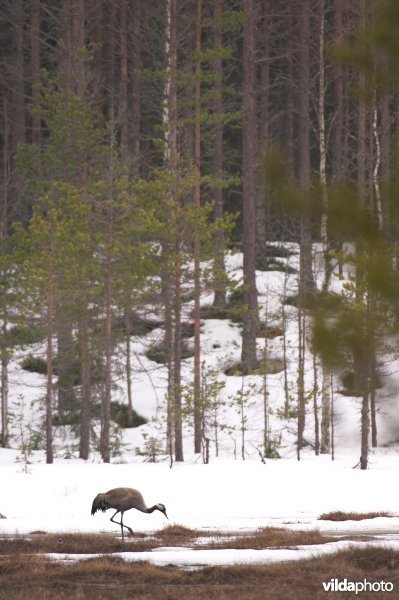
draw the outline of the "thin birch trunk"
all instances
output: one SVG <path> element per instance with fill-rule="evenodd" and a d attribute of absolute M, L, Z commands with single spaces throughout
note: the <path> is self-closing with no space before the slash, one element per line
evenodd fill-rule
<path fill-rule="evenodd" d="M 313 394 L 313 406 L 314 420 L 315 442 L 315 453 L 317 457 L 320 453 L 320 427 L 319 418 L 318 395 L 318 372 L 316 358 L 317 355 L 313 354 L 313 371 L 314 375 Z"/>

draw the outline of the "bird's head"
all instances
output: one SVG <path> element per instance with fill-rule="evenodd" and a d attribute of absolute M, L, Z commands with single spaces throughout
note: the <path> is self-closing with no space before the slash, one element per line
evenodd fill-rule
<path fill-rule="evenodd" d="M 158 510 L 164 514 L 167 519 L 168 519 L 167 513 L 166 512 L 166 508 L 164 504 L 160 503 L 159 503 L 156 505 Z"/>

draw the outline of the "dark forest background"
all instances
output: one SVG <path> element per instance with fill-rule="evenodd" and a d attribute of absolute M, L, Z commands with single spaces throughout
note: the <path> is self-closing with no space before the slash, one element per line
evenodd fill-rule
<path fill-rule="evenodd" d="M 112 358 L 116 343 L 125 345 L 129 402 L 127 424 L 135 419 L 131 394 L 131 337 L 151 327 L 148 307 L 164 326 L 164 343 L 158 350 L 168 368 L 167 443 L 176 460 L 183 460 L 181 363 L 186 351 L 187 326 L 194 337 L 193 413 L 195 453 L 203 446 L 203 398 L 201 394 L 200 322 L 206 316 L 201 304 L 201 290 L 214 290 L 214 306 L 206 308 L 208 317 L 231 317 L 231 295 L 241 305 L 243 376 L 258 366 L 256 339 L 260 329 L 255 272 L 279 266 L 273 242 L 297 242 L 300 248 L 298 307 L 302 340 L 298 358 L 298 448 L 302 443 L 305 408 L 303 381 L 306 319 L 312 319 L 315 349 L 323 356 L 325 382 L 338 362 L 351 362 L 352 389 L 362 398 L 363 464 L 365 468 L 377 377 L 376 357 L 383 332 L 395 330 L 397 295 L 397 213 L 395 192 L 399 109 L 396 29 L 399 22 L 398 3 L 375 0 L 0 0 L 0 189 L 2 445 L 8 445 L 8 365 L 16 345 L 38 339 L 46 340 L 46 354 L 42 370 L 48 376 L 45 396 L 47 461 L 52 462 L 52 434 L 56 424 L 73 424 L 78 430 L 80 457 L 89 457 L 93 418 L 101 419 L 99 447 L 104 462 L 110 461 L 112 440 Z M 332 270 L 347 260 L 355 265 L 354 299 L 332 299 L 329 289 Z M 244 252 L 243 285 L 232 291 L 224 269 L 225 251 L 234 248 Z M 325 273 L 322 289 L 316 288 L 313 247 L 316 242 L 322 247 Z M 330 452 L 327 383 L 325 384 L 321 448 Z M 187 298 L 194 303 L 190 321 L 182 316 Z M 323 318 L 333 310 L 335 330 Z M 356 335 L 348 336 L 348 323 L 356 323 Z M 354 251 L 344 250 L 343 241 L 354 243 Z"/>

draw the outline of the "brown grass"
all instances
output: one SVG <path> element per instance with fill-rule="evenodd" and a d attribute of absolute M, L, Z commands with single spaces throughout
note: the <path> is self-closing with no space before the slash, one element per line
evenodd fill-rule
<path fill-rule="evenodd" d="M 203 534 L 199 531 L 188 528 L 178 525 L 171 525 L 164 528 L 156 533 L 156 537 L 159 538 L 170 545 L 176 541 L 185 542 L 185 543 Z"/>
<path fill-rule="evenodd" d="M 399 552 L 381 548 L 366 548 L 347 551 L 313 560 L 293 563 L 258 566 L 210 567 L 193 571 L 183 571 L 171 568 L 162 568 L 146 563 L 130 563 L 114 557 L 103 557 L 75 562 L 71 564 L 56 561 L 50 564 L 43 558 L 36 556 L 0 556 L 0 600 L 64 600 L 68 599 L 106 600 L 110 598 L 144 600 L 159 598 L 170 600 L 266 600 L 325 600 L 326 595 L 321 582 L 335 578 L 361 582 L 365 577 L 370 581 L 388 581 L 394 583 L 394 589 L 399 589 Z M 376 598 L 375 592 L 361 593 L 360 598 Z M 378 597 L 395 597 L 391 594 L 378 593 Z M 336 594 L 337 598 L 349 595 Z"/>
<path fill-rule="evenodd" d="M 290 547 L 299 545 L 320 544 L 337 540 L 322 535 L 317 531 L 294 531 L 270 527 L 261 529 L 245 535 L 232 533 L 228 534 L 212 531 L 203 532 L 172 524 L 153 535 L 136 534 L 133 536 L 127 535 L 124 543 L 118 534 L 75 534 L 71 533 L 47 534 L 43 532 L 33 532 L 29 535 L 13 537 L 5 536 L 0 539 L 0 555 L 40 554 L 47 553 L 76 554 L 107 554 L 119 552 L 139 552 L 151 550 L 162 545 L 171 547 L 176 546 L 196 546 L 197 537 L 203 538 L 200 545 L 201 549 L 256 549 Z M 209 543 L 203 540 L 209 537 Z"/>
<path fill-rule="evenodd" d="M 390 517 L 394 516 L 385 512 L 378 512 L 360 513 L 350 512 L 337 511 L 333 512 L 325 513 L 319 516 L 319 520 L 341 521 L 345 521 L 350 520 L 357 521 L 376 518 L 379 517 Z"/>
<path fill-rule="evenodd" d="M 286 529 L 268 527 L 262 528 L 250 535 L 234 537 L 228 540 L 214 541 L 204 546 L 206 548 L 229 549 L 253 549 L 276 548 L 283 548 L 301 545 L 323 544 L 328 542 L 337 541 L 336 538 L 330 538 L 326 536 L 322 536 L 318 531 L 293 531 Z"/>
<path fill-rule="evenodd" d="M 84 554 L 88 553 L 103 554 L 126 551 L 139 551 L 150 550 L 160 544 L 153 539 L 147 539 L 141 535 L 136 535 L 133 537 L 129 537 L 129 542 L 122 542 L 122 538 L 116 538 L 115 535 L 103 534 L 50 534 L 37 533 L 26 536 L 8 537 L 0 538 L 0 555 L 7 555 L 53 553 Z"/>

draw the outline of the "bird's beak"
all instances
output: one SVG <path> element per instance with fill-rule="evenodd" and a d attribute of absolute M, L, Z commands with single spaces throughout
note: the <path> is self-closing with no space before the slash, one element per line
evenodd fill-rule
<path fill-rule="evenodd" d="M 168 515 L 167 517 L 166 510 L 164 513 L 165 517 L 169 520 Z"/>

